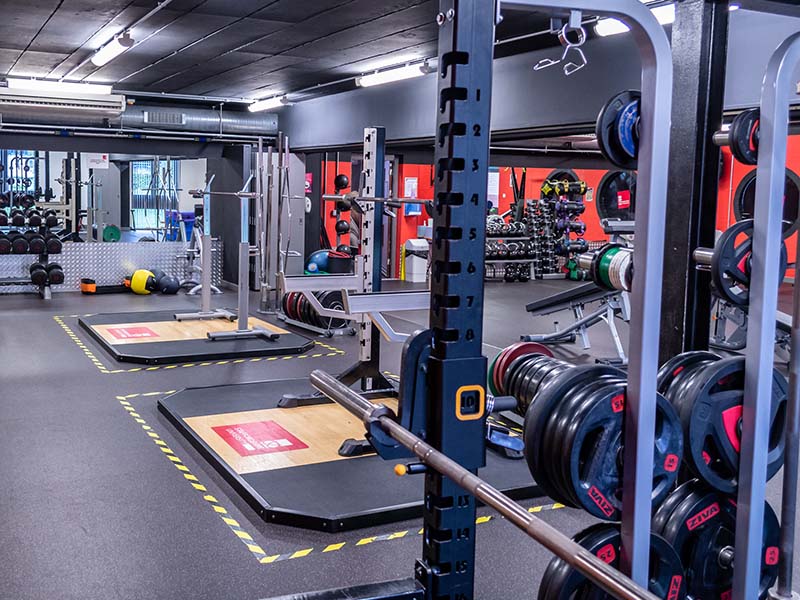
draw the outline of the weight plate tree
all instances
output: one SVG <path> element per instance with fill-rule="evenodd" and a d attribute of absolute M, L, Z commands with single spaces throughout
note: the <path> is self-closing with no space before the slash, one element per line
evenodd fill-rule
<path fill-rule="evenodd" d="M 625 171 L 613 170 L 606 173 L 602 178 L 598 186 L 596 194 L 597 211 L 600 219 L 619 219 L 623 221 L 633 221 L 635 216 L 636 183 L 637 179 L 635 171 Z"/>
<path fill-rule="evenodd" d="M 787 169 L 784 193 L 783 212 L 783 227 L 784 237 L 788 237 L 798 229 L 798 214 L 800 210 L 800 178 L 792 170 Z M 734 215 L 737 222 L 753 218 L 753 210 L 755 198 L 756 178 L 756 170 L 753 170 L 744 177 L 738 185 L 734 196 L 733 205 Z"/>

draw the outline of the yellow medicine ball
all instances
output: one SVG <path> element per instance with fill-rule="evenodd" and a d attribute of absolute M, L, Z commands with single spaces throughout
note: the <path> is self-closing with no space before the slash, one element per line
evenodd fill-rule
<path fill-rule="evenodd" d="M 142 269 L 135 271 L 130 280 L 130 287 L 131 291 L 137 294 L 145 295 L 150 294 L 155 287 L 155 279 L 154 274 L 150 271 Z"/>

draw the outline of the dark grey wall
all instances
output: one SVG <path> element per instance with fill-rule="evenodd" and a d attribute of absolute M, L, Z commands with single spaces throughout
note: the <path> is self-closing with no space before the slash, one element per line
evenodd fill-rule
<path fill-rule="evenodd" d="M 224 251 L 223 258 L 223 280 L 233 283 L 238 283 L 238 251 L 241 235 L 241 212 L 239 199 L 232 196 L 212 196 L 211 207 L 211 231 L 213 236 L 222 238 Z M 234 192 L 240 190 L 250 173 L 251 165 L 251 146 L 226 146 L 220 158 L 209 159 L 207 165 L 207 175 L 215 174 L 215 178 L 212 184 L 212 192 Z"/>
<path fill-rule="evenodd" d="M 492 102 L 492 130 L 496 132 L 587 123 L 592 123 L 606 100 L 619 91 L 640 86 L 640 62 L 637 50 L 629 34 L 591 40 L 584 46 L 588 66 L 567 78 L 558 65 L 538 72 L 532 68 L 542 57 L 559 57 L 560 47 L 495 60 Z M 421 78 L 333 95 L 303 102 L 284 108 L 279 113 L 279 125 L 288 134 L 293 148 L 323 148 L 361 143 L 364 126 L 386 126 L 388 140 L 396 141 L 432 137 L 435 127 L 436 76 L 430 75 Z M 731 15 L 729 53 L 726 89 L 726 105 L 732 108 L 757 104 L 766 62 L 779 43 L 792 32 L 800 31 L 800 19 L 738 10 Z"/>
<path fill-rule="evenodd" d="M 738 10 L 731 14 L 730 33 L 731 38 L 729 43 L 725 103 L 727 108 L 739 108 L 759 105 L 763 77 L 767 62 L 774 51 L 789 35 L 800 31 L 800 19 L 742 10 Z M 794 76 L 800 75 L 800 68 Z M 800 102 L 799 97 L 792 100 Z"/>

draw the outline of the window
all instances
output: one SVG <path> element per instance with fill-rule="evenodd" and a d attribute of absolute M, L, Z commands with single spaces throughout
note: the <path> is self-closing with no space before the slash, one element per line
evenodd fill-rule
<path fill-rule="evenodd" d="M 157 164 L 155 160 L 131 161 L 131 212 L 132 216 L 131 225 L 132 229 L 148 229 L 161 228 L 168 217 L 169 211 L 178 210 L 178 192 L 180 176 L 180 164 L 178 160 L 160 160 Z"/>

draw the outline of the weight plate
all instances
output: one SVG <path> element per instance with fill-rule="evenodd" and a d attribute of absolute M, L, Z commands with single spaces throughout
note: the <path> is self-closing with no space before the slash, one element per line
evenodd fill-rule
<path fill-rule="evenodd" d="M 560 451 L 570 467 L 569 483 L 581 506 L 595 516 L 608 520 L 620 520 L 623 432 L 626 381 L 622 380 L 617 384 L 610 384 L 593 394 L 594 403 L 585 405 L 574 414 Z M 669 492 L 677 479 L 683 452 L 683 434 L 681 424 L 673 407 L 659 394 L 657 400 L 652 502 L 657 506 Z"/>
<path fill-rule="evenodd" d="M 495 386 L 494 381 L 494 371 L 500 352 L 491 360 L 487 373 L 487 385 L 490 391 L 493 396 L 499 396 L 500 394 Z"/>
<path fill-rule="evenodd" d="M 342 292 L 337 290 L 332 293 L 330 298 L 328 308 L 344 311 L 344 308 Z M 335 327 L 340 328 L 346 327 L 348 323 L 347 319 L 343 318 L 338 318 L 333 321 Z"/>
<path fill-rule="evenodd" d="M 750 272 L 750 260 L 752 248 L 753 220 L 745 220 L 736 223 L 724 231 L 715 244 L 711 267 L 711 273 L 716 292 L 723 298 L 736 305 L 742 306 L 748 304 L 749 300 Z M 787 253 L 785 244 L 781 245 L 779 284 L 783 281 L 787 266 Z"/>
<path fill-rule="evenodd" d="M 695 485 L 692 492 L 680 502 L 672 512 L 663 529 L 663 537 L 676 550 L 686 570 L 687 593 L 694 598 L 724 599 L 730 597 L 733 573 L 732 562 L 725 562 L 722 549 L 728 549 L 735 555 L 736 504 L 733 498 L 714 492 L 703 491 L 703 486 Z M 769 504 L 765 502 L 762 547 L 762 563 L 759 598 L 765 598 L 768 590 L 776 581 L 779 556 L 778 542 L 779 536 L 779 524 L 776 516 Z"/>
<path fill-rule="evenodd" d="M 524 389 L 523 385 L 525 379 L 529 373 L 538 369 L 544 364 L 547 358 L 540 355 L 527 355 L 516 359 L 509 369 L 507 369 L 503 384 L 503 389 L 506 390 L 506 394 L 511 395 L 520 400 Z M 524 408 L 527 409 L 527 403 Z"/>
<path fill-rule="evenodd" d="M 637 176 L 634 171 L 624 171 L 614 170 L 608 172 L 602 177 L 595 194 L 597 211 L 600 219 L 619 219 L 625 221 L 634 221 L 635 215 Z"/>
<path fill-rule="evenodd" d="M 744 164 L 749 165 L 756 165 L 758 161 L 758 139 L 760 120 L 759 116 L 760 112 L 759 109 L 748 109 L 736 115 L 732 122 L 728 135 L 731 152 L 735 159 Z"/>
<path fill-rule="evenodd" d="M 783 209 L 782 217 L 783 223 L 783 235 L 784 239 L 790 236 L 798 229 L 800 209 L 800 178 L 791 169 L 786 169 L 786 176 L 784 188 Z M 757 170 L 752 170 L 741 180 L 734 194 L 733 205 L 734 215 L 737 222 L 753 218 L 755 199 Z"/>
<path fill-rule="evenodd" d="M 727 494 L 734 494 L 738 487 L 739 455 L 740 450 L 742 407 L 744 393 L 745 357 L 735 357 L 716 362 L 706 367 L 694 376 L 686 391 L 687 397 L 692 399 L 690 414 L 684 425 L 688 464 L 701 479 L 713 488 Z M 787 392 L 788 386 L 786 380 L 777 370 L 773 370 L 769 441 L 767 460 L 767 480 L 772 479 L 783 463 Z"/>
<path fill-rule="evenodd" d="M 657 376 L 657 391 L 662 394 L 666 395 L 671 385 L 679 374 L 685 370 L 691 368 L 699 362 L 708 361 L 714 361 L 722 359 L 719 355 L 705 351 L 692 351 L 679 354 L 668 360 L 659 370 Z"/>
<path fill-rule="evenodd" d="M 648 588 L 656 597 L 672 600 L 684 599 L 686 593 L 686 578 L 680 558 L 668 542 L 658 535 L 651 534 L 650 545 L 650 565 Z M 555 558 L 550 561 L 540 585 L 538 600 L 604 600 L 611 597 L 589 581 L 578 571 L 559 558 Z M 618 526 L 609 524 L 593 525 L 575 536 L 575 541 L 590 552 L 614 568 L 619 568 L 619 558 L 621 551 L 621 536 Z"/>
<path fill-rule="evenodd" d="M 300 323 L 302 319 L 300 312 L 300 303 L 303 297 L 302 293 L 296 292 L 291 306 L 292 314 L 292 318 Z"/>
<path fill-rule="evenodd" d="M 542 354 L 552 357 L 552 352 L 545 346 L 541 344 L 533 342 L 518 342 L 506 348 L 501 359 L 499 359 L 497 366 L 498 371 L 497 378 L 498 387 L 501 393 L 506 393 L 503 383 L 505 372 L 509 365 L 518 357 L 524 355 L 533 353 Z"/>
<path fill-rule="evenodd" d="M 638 103 L 641 95 L 638 91 L 630 90 L 619 93 L 611 98 L 602 108 L 597 119 L 595 133 L 601 152 L 611 163 L 623 169 L 634 170 L 637 166 L 637 160 L 629 155 L 622 146 L 618 130 L 620 113 L 633 103 Z"/>
<path fill-rule="evenodd" d="M 523 403 L 527 406 L 534 402 L 539 390 L 546 382 L 555 377 L 560 373 L 566 370 L 571 370 L 573 366 L 559 361 L 555 362 L 545 363 L 541 369 L 528 373 L 525 380 L 522 385 L 524 386 L 523 393 Z"/>
<path fill-rule="evenodd" d="M 552 415 L 556 406 L 562 401 L 565 395 L 574 389 L 580 389 L 585 383 L 606 375 L 618 375 L 622 372 L 618 369 L 605 365 L 581 365 L 565 371 L 549 380 L 537 393 L 536 398 L 527 411 L 525 416 L 523 437 L 525 444 L 525 456 L 529 469 L 532 474 L 542 471 L 544 458 L 541 446 L 548 420 Z M 540 482 L 544 490 L 549 493 L 550 489 L 544 489 L 548 482 Z"/>
<path fill-rule="evenodd" d="M 579 507 L 583 507 L 591 514 L 608 521 L 614 512 L 607 495 L 618 492 L 616 483 L 610 491 L 604 484 L 605 480 L 602 473 L 592 473 L 603 478 L 602 482 L 591 482 L 584 491 L 574 478 L 573 461 L 578 457 L 574 443 L 576 426 L 584 422 L 585 415 L 592 411 L 601 400 L 606 390 L 614 387 L 624 390 L 625 380 L 616 375 L 599 378 L 589 382 L 573 392 L 556 410 L 556 414 L 550 419 L 543 443 L 551 453 L 546 465 L 550 472 L 550 479 L 561 492 L 564 503 Z M 580 492 L 587 492 L 594 502 L 587 504 L 585 494 Z M 602 446 L 602 432 L 597 441 Z M 613 461 L 619 459 L 615 454 Z M 602 449 L 596 452 L 606 451 Z"/>
<path fill-rule="evenodd" d="M 651 528 L 652 532 L 660 535 L 670 516 L 673 511 L 693 490 L 700 480 L 692 479 L 672 490 L 658 507 L 652 519 Z"/>
<path fill-rule="evenodd" d="M 618 112 L 615 125 L 618 140 L 621 148 L 631 159 L 638 159 L 639 129 L 639 98 L 626 105 Z"/>

